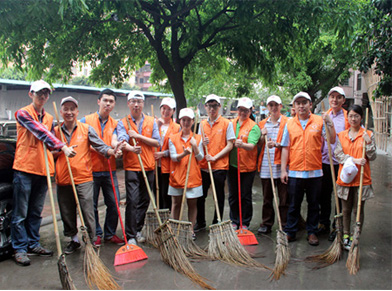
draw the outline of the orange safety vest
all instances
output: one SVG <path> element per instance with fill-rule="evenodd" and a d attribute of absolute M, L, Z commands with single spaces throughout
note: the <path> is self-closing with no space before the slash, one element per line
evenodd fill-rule
<path fill-rule="evenodd" d="M 342 108 L 344 116 L 345 122 L 345 129 L 349 129 L 350 127 L 350 125 L 348 121 L 348 114 L 346 110 Z M 330 114 L 332 110 L 332 108 L 331 108 L 327 110 L 327 114 Z"/>
<path fill-rule="evenodd" d="M 136 139 L 136 140 L 142 149 L 142 153 L 140 154 L 143 164 L 145 171 L 152 171 L 155 167 L 154 148 Z M 124 151 L 123 158 L 124 169 L 130 171 L 140 171 L 142 170 L 137 157 L 137 154 L 128 151 Z M 151 138 L 153 132 L 154 118 L 150 116 L 144 116 L 141 135 Z M 128 118 L 130 122 L 131 126 L 133 130 L 139 133 L 136 125 L 133 121 L 130 115 L 122 119 L 123 124 L 127 132 L 130 130 L 128 126 L 127 119 Z M 131 140 L 129 142 L 133 147 L 133 141 Z"/>
<path fill-rule="evenodd" d="M 344 153 L 354 158 L 362 158 L 363 144 L 363 136 L 365 129 L 361 127 L 354 141 L 351 141 L 349 135 L 349 129 L 346 130 L 339 133 L 338 136 L 340 142 Z M 356 165 L 358 169 L 358 173 L 351 183 L 347 184 L 340 179 L 340 175 L 343 167 L 343 163 L 339 165 L 338 179 L 336 183 L 341 186 L 352 187 L 359 186 L 360 182 L 360 165 Z M 364 167 L 363 185 L 372 185 L 371 175 L 370 164 L 368 159 L 365 154 L 367 161 Z M 372 131 L 367 131 L 367 133 L 370 137 L 372 135 Z"/>
<path fill-rule="evenodd" d="M 281 119 L 279 127 L 279 129 L 276 142 L 281 143 L 285 126 L 288 120 L 288 117 L 281 115 Z M 281 164 L 281 148 L 275 148 L 274 164 Z M 261 167 L 262 162 L 264 154 L 265 146 L 265 141 L 261 149 L 258 162 L 258 169 L 262 168 Z M 261 131 L 264 128 L 267 121 L 269 117 L 261 121 L 258 124 Z"/>
<path fill-rule="evenodd" d="M 287 121 L 287 127 L 290 140 L 289 155 L 290 159 L 289 164 L 289 169 L 293 171 L 309 171 L 322 169 L 322 155 L 321 151 L 322 145 L 322 136 L 323 120 L 321 116 L 311 114 L 304 131 L 297 116 Z"/>
<path fill-rule="evenodd" d="M 227 129 L 230 123 L 228 119 L 219 116 L 212 126 L 205 120 L 201 121 L 201 126 L 203 126 L 204 133 L 209 139 L 209 143 L 207 146 L 209 155 L 214 156 L 224 149 L 227 144 Z M 228 170 L 229 166 L 229 152 L 228 154 L 216 161 L 211 163 L 211 168 L 215 170 Z M 208 169 L 208 164 L 205 158 L 200 162 L 200 168 L 204 169 Z"/>
<path fill-rule="evenodd" d="M 27 129 L 17 122 L 17 138 L 13 169 L 16 170 L 28 173 L 42 176 L 46 176 L 46 170 L 44 153 L 43 142 L 38 139 Z M 33 105 L 31 104 L 20 109 L 27 111 L 32 118 L 39 123 L 38 114 Z M 46 112 L 41 123 L 50 131 L 53 125 L 53 116 L 52 116 Z M 47 150 L 47 154 L 48 158 L 50 175 L 54 176 L 54 164 L 53 157 L 49 150 Z M 15 113 L 15 118 L 17 117 L 17 113 Z"/>
<path fill-rule="evenodd" d="M 189 155 L 178 162 L 174 162 L 171 158 L 170 165 L 170 172 L 169 185 L 175 188 L 184 188 L 185 186 L 186 175 L 188 164 L 189 159 Z M 201 175 L 200 168 L 194 154 L 192 156 L 187 188 L 193 188 L 198 187 L 202 185 L 202 180 Z M 190 136 L 186 142 L 182 138 L 182 132 L 170 135 L 171 141 L 175 147 L 178 154 L 180 154 L 184 151 L 184 147 L 191 147 L 190 142 L 191 137 L 193 136 L 192 131 Z M 194 137 L 196 140 L 197 145 L 199 145 L 201 141 L 201 136 L 195 133 Z"/>
<path fill-rule="evenodd" d="M 103 140 L 106 145 L 111 146 L 111 144 L 113 133 L 117 126 L 117 122 L 110 115 L 105 125 L 103 135 L 102 134 L 102 130 L 101 123 L 99 119 L 99 116 L 97 112 L 94 113 L 86 116 L 85 115 L 86 123 L 93 127 L 96 131 L 99 137 Z M 93 172 L 98 172 L 109 171 L 108 163 L 107 158 L 93 150 L 91 150 L 91 156 L 93 168 Z M 116 160 L 114 156 L 110 156 L 110 163 L 112 171 L 116 171 Z"/>
<path fill-rule="evenodd" d="M 164 151 L 169 149 L 169 138 L 171 134 L 178 133 L 180 130 L 180 125 L 176 123 L 171 120 L 163 141 L 161 150 Z M 170 173 L 170 157 L 162 157 L 161 160 L 161 173 Z M 162 139 L 162 137 L 161 132 L 160 130 L 160 135 Z"/>
<path fill-rule="evenodd" d="M 242 148 L 236 149 L 239 150 L 240 158 L 240 172 L 251 172 L 256 170 L 257 158 L 257 146 L 255 146 L 252 150 L 248 151 Z M 252 120 L 249 117 L 248 119 L 244 121 L 240 127 L 240 129 L 237 138 L 241 138 L 246 144 L 248 141 L 248 136 L 250 132 L 256 123 Z M 237 123 L 239 119 L 237 116 L 232 122 L 234 131 L 236 132 L 237 127 Z M 238 167 L 238 162 L 237 165 Z"/>
<path fill-rule="evenodd" d="M 69 141 L 68 146 L 77 145 L 75 149 L 77 153 L 73 158 L 69 158 L 71 169 L 75 184 L 80 184 L 88 182 L 93 181 L 91 155 L 89 138 L 88 137 L 88 131 L 89 125 L 77 121 L 77 125 L 75 129 L 72 134 L 70 142 Z M 56 162 L 56 183 L 61 186 L 72 185 L 71 181 L 66 160 L 66 156 L 62 153 L 58 158 Z M 56 126 L 55 131 L 56 137 L 60 138 L 60 134 L 58 126 Z"/>

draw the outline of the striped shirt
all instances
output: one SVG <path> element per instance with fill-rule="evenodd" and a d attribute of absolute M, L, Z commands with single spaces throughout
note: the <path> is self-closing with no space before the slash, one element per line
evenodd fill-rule
<path fill-rule="evenodd" d="M 276 142 L 280 124 L 281 120 L 280 116 L 276 124 L 273 124 L 270 119 L 269 117 L 265 125 L 265 127 L 267 130 L 267 139 L 269 140 L 271 139 Z M 270 174 L 268 158 L 267 153 L 267 145 L 265 145 L 262 162 L 260 170 L 260 178 L 270 178 Z M 273 176 L 274 179 L 279 178 L 280 178 L 281 171 L 281 167 L 280 163 L 279 165 L 274 163 L 275 155 L 275 148 L 270 148 L 269 151 Z"/>

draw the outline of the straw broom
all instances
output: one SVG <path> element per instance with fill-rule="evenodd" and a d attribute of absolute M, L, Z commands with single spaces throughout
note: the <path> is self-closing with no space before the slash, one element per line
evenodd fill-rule
<path fill-rule="evenodd" d="M 204 278 L 197 273 L 196 272 L 185 255 L 183 249 L 179 244 L 175 236 L 173 231 L 168 222 L 162 223 L 158 210 L 156 206 L 154 196 L 149 185 L 142 160 L 139 153 L 137 154 L 138 160 L 141 167 L 142 173 L 146 186 L 159 226 L 155 231 L 157 235 L 158 246 L 161 254 L 162 260 L 178 272 L 183 274 L 189 278 L 192 281 L 200 286 L 205 289 L 214 290 L 215 288 L 206 283 Z M 131 128 L 128 116 L 126 117 L 127 121 L 128 127 Z M 133 144 L 136 145 L 136 141 L 133 138 Z"/>
<path fill-rule="evenodd" d="M 53 222 L 54 232 L 55 234 L 56 244 L 58 255 L 58 266 L 59 274 L 62 286 L 64 290 L 77 290 L 70 275 L 65 261 L 65 257 L 62 252 L 57 221 L 55 207 L 53 194 L 51 181 L 48 161 L 47 150 L 45 143 L 43 143 L 46 171 L 47 181 L 51 207 Z"/>
<path fill-rule="evenodd" d="M 217 195 L 210 161 L 207 161 L 214 201 L 215 208 L 216 210 L 218 223 L 209 226 L 210 231 L 209 236 L 208 254 L 212 259 L 221 260 L 227 263 L 244 267 L 269 268 L 255 261 L 240 243 L 236 233 L 231 226 L 231 221 L 229 220 L 222 223 L 218 204 Z M 205 138 L 204 129 L 201 123 L 200 127 L 203 139 Z M 206 145 L 204 147 L 206 155 L 208 155 L 208 149 Z"/>
<path fill-rule="evenodd" d="M 358 202 L 357 209 L 356 224 L 354 228 L 353 241 L 347 259 L 346 266 L 349 271 L 350 275 L 356 274 L 360 267 L 359 258 L 359 241 L 361 230 L 360 216 L 361 212 L 362 200 L 363 184 L 364 166 L 361 166 L 360 177 L 360 183 L 358 195 Z M 365 158 L 366 143 L 364 139 L 363 142 L 362 158 Z M 365 132 L 366 134 L 368 123 L 368 108 L 366 108 L 366 113 Z"/>
<path fill-rule="evenodd" d="M 176 234 L 177 239 L 179 243 L 183 249 L 186 255 L 195 259 L 205 259 L 209 258 L 207 252 L 200 248 L 194 241 L 192 237 L 193 231 L 193 227 L 192 223 L 188 221 L 169 219 L 170 224 L 173 229 L 177 229 Z M 186 194 L 188 182 L 193 153 L 192 148 L 188 160 L 187 169 L 185 183 L 183 191 L 181 207 L 179 217 L 181 220 L 183 216 L 184 207 L 186 199 Z M 197 124 L 197 119 L 198 115 L 196 114 L 195 122 L 194 125 L 193 136 L 195 135 Z"/>
<path fill-rule="evenodd" d="M 342 214 L 340 210 L 339 201 L 336 188 L 336 180 L 335 171 L 333 163 L 331 146 L 329 132 L 330 131 L 326 130 L 327 143 L 328 147 L 328 152 L 332 179 L 336 210 L 335 220 L 336 228 L 336 236 L 333 242 L 329 248 L 323 253 L 319 255 L 310 256 L 305 259 L 308 261 L 318 262 L 320 265 L 315 267 L 315 269 L 326 267 L 332 264 L 341 259 L 342 253 Z M 325 108 L 324 103 L 321 103 L 322 109 L 325 113 Z"/>
<path fill-rule="evenodd" d="M 80 205 L 75 185 L 71 168 L 69 160 L 67 156 L 65 156 L 69 173 L 75 200 L 81 223 L 81 230 L 85 247 L 84 263 L 85 279 L 90 289 L 96 288 L 106 290 L 119 290 L 120 287 L 113 278 L 106 266 L 103 263 L 95 251 L 88 234 L 87 229 L 85 225 L 82 211 Z M 61 141 L 64 142 L 64 138 L 57 109 L 55 101 L 53 102 L 54 110 L 58 124 Z"/>
<path fill-rule="evenodd" d="M 267 145 L 268 140 L 266 135 L 265 137 L 265 146 L 267 153 L 269 167 L 271 182 L 271 186 L 273 191 L 274 201 L 276 211 L 279 225 L 279 230 L 277 230 L 277 243 L 275 253 L 276 253 L 275 264 L 274 269 L 271 275 L 273 280 L 278 280 L 284 273 L 285 269 L 286 269 L 290 259 L 290 249 L 288 243 L 287 234 L 283 230 L 279 209 L 279 206 L 277 198 L 276 188 L 274 182 L 273 174 L 270 155 L 269 149 Z"/>

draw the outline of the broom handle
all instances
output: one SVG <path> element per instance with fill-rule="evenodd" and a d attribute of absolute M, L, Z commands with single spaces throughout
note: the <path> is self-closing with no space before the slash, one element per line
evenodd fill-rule
<path fill-rule="evenodd" d="M 324 122 L 326 130 L 326 134 L 328 150 L 328 154 L 329 158 L 330 166 L 332 181 L 334 194 L 335 200 L 335 204 L 337 215 L 341 214 L 340 213 L 340 209 L 339 200 L 337 193 L 336 184 L 336 180 L 335 171 L 333 163 L 332 152 L 330 140 L 330 134 L 328 129 L 327 131 L 327 126 L 325 122 Z M 323 102 L 321 102 L 322 111 L 325 112 L 325 106 Z"/>
<path fill-rule="evenodd" d="M 70 164 L 69 159 L 65 154 L 65 158 L 67 163 L 68 170 L 70 177 L 71 182 L 75 200 L 76 205 L 78 210 L 81 223 L 82 227 L 85 228 L 85 224 L 83 216 L 78 197 L 72 172 L 72 170 Z M 57 103 L 53 102 L 54 111 L 56 116 L 57 121 L 60 135 L 61 141 L 65 143 L 63 134 L 57 109 L 56 104 Z"/>
<path fill-rule="evenodd" d="M 212 171 L 211 164 L 209 161 L 207 161 L 208 167 L 211 183 L 212 190 L 213 194 L 214 202 L 216 210 L 218 223 L 222 222 L 221 221 L 221 217 L 218 204 L 217 197 L 214 180 Z M 205 139 L 205 135 L 202 122 L 201 124 L 200 122 L 200 127 L 202 135 L 203 140 Z M 206 144 L 204 147 L 206 155 L 208 155 L 208 149 Z"/>
<path fill-rule="evenodd" d="M 266 134 L 265 136 L 265 146 L 267 153 L 269 167 L 271 182 L 272 189 L 273 191 L 274 200 L 277 216 L 279 224 L 279 227 L 280 231 L 283 231 L 280 214 L 279 210 L 279 206 L 277 198 L 276 190 L 274 182 L 272 167 L 271 162 L 270 154 L 269 149 L 267 145 L 268 139 Z M 262 152 L 261 154 L 263 154 Z"/>
<path fill-rule="evenodd" d="M 183 212 L 186 198 L 186 194 L 188 183 L 191 164 L 193 153 L 192 146 L 191 148 L 191 152 L 189 156 L 187 168 L 185 183 L 183 191 L 182 201 L 181 206 L 179 218 L 179 220 L 182 220 Z M 195 136 L 196 129 L 197 125 L 197 114 L 196 114 L 194 126 L 193 135 L 191 138 Z M 180 224 L 178 230 L 179 233 L 180 228 Z M 177 234 L 178 236 L 178 233 Z"/>
<path fill-rule="evenodd" d="M 159 225 L 160 227 L 162 224 L 162 222 L 157 209 L 154 196 L 151 190 L 150 186 L 148 182 L 148 178 L 147 178 L 142 160 L 140 156 L 140 154 L 137 154 L 138 159 L 142 172 L 143 176 L 150 199 L 152 203 L 154 212 L 155 212 Z M 131 129 L 131 125 L 127 115 L 126 117 L 127 123 L 129 130 Z M 136 141 L 133 137 L 132 140 L 135 147 L 136 145 Z"/>
<path fill-rule="evenodd" d="M 360 221 L 360 216 L 362 201 L 363 183 L 364 170 L 364 166 L 361 166 L 360 177 L 360 183 L 358 195 L 358 200 L 357 213 L 356 222 L 359 223 Z M 368 123 L 368 108 L 366 108 L 365 130 L 364 133 L 368 132 L 367 131 Z M 363 141 L 363 145 L 362 156 L 363 160 L 365 158 L 366 150 L 366 143 L 364 139 Z"/>
<path fill-rule="evenodd" d="M 240 170 L 240 157 L 239 148 L 237 148 L 237 164 L 238 182 L 238 192 L 239 206 L 239 210 L 240 226 L 241 232 L 242 230 L 242 211 L 241 194 L 241 187 Z"/>
<path fill-rule="evenodd" d="M 60 257 L 62 253 L 61 245 L 60 240 L 56 215 L 54 200 L 50 175 L 48 159 L 47 150 L 45 143 L 43 143 L 46 171 L 47 180 L 49 196 L 50 198 L 51 209 L 53 221 L 54 233 L 55 233 L 56 245 L 59 258 Z"/>
<path fill-rule="evenodd" d="M 123 222 L 120 210 L 119 203 L 115 187 L 114 182 L 111 166 L 110 161 L 110 159 L 107 160 L 108 164 L 109 170 L 111 180 L 112 188 L 116 204 L 116 206 L 119 218 L 122 231 L 125 242 L 126 243 L 127 243 L 126 239 L 127 241 L 125 230 L 123 223 Z"/>
<path fill-rule="evenodd" d="M 159 205 L 160 205 L 159 200 L 159 188 L 158 171 L 158 163 L 156 159 L 155 162 L 155 176 L 156 194 L 156 202 L 158 210 L 160 208 Z M 152 103 L 151 106 L 151 115 L 154 119 L 154 107 Z M 157 152 L 157 148 L 155 148 L 155 152 Z"/>

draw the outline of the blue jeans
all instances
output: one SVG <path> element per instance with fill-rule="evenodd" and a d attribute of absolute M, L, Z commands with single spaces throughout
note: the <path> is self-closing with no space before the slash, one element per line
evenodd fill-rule
<path fill-rule="evenodd" d="M 94 181 L 94 209 L 96 224 L 96 235 L 102 237 L 103 233 L 101 226 L 99 222 L 98 206 L 98 202 L 100 190 L 102 187 L 102 191 L 105 205 L 106 205 L 106 213 L 104 225 L 104 238 L 109 239 L 113 237 L 116 233 L 118 222 L 118 213 L 117 209 L 116 202 L 113 192 L 112 184 L 109 172 L 102 175 L 93 177 Z M 120 196 L 118 186 L 117 176 L 115 171 L 113 171 L 112 174 L 118 201 L 120 200 Z"/>
<path fill-rule="evenodd" d="M 41 176 L 18 171 L 14 171 L 13 188 L 13 206 L 11 222 L 11 230 L 12 246 L 15 252 L 27 252 L 27 248 L 33 248 L 39 245 L 40 236 L 39 231 L 42 219 L 41 215 L 43 208 L 47 190 L 47 180 L 46 176 Z"/>
<path fill-rule="evenodd" d="M 307 213 L 306 228 L 308 235 L 317 233 L 319 217 L 319 200 L 321 189 L 322 181 L 322 177 L 305 179 L 299 178 L 293 178 L 289 177 L 288 181 L 288 185 L 287 189 L 289 197 L 289 207 L 286 226 L 284 230 L 289 235 L 294 238 L 298 229 L 298 222 L 300 217 L 301 207 L 304 196 L 306 192 L 306 198 L 308 206 Z"/>

